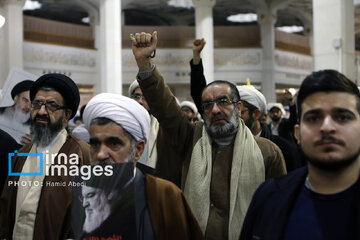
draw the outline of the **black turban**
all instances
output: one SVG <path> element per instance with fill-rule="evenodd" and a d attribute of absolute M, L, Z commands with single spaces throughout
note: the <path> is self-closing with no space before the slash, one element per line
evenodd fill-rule
<path fill-rule="evenodd" d="M 14 99 L 16 95 L 17 95 L 23 92 L 28 91 L 29 91 L 34 83 L 34 81 L 30 80 L 25 80 L 16 84 L 11 91 L 11 95 L 12 99 Z"/>
<path fill-rule="evenodd" d="M 39 89 L 44 86 L 51 87 L 57 90 L 62 96 L 66 104 L 67 108 L 72 110 L 71 118 L 73 118 L 77 111 L 80 100 L 80 96 L 78 88 L 74 81 L 70 78 L 65 75 L 61 74 L 51 73 L 53 74 L 46 74 L 37 79 L 33 85 L 30 91 L 30 99 L 32 102 L 34 98 Z"/>

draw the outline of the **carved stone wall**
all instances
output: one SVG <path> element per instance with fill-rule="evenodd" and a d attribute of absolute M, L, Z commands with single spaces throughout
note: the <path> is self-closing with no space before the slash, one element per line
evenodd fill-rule
<path fill-rule="evenodd" d="M 76 83 L 80 85 L 90 86 L 95 86 L 99 78 L 98 54 L 96 50 L 83 49 L 46 44 L 28 42 L 24 42 L 24 62 L 25 70 L 37 75 L 53 72 L 63 73 L 73 78 Z M 223 49 L 215 49 L 214 53 L 215 69 L 215 79 L 222 79 L 231 81 L 237 84 L 245 84 L 248 77 L 252 84 L 260 85 L 262 80 L 262 48 L 232 49 Z M 184 93 L 190 81 L 190 68 L 189 63 L 192 56 L 192 49 L 158 49 L 154 61 L 166 81 L 176 92 L 180 94 L 179 99 L 188 99 L 189 95 Z M 312 71 L 312 58 L 309 56 L 283 51 L 275 50 L 275 58 L 276 84 L 284 85 L 298 86 L 306 75 Z M 138 69 L 132 53 L 132 49 L 126 48 L 122 50 L 123 76 L 123 80 L 124 90 L 135 79 Z"/>
<path fill-rule="evenodd" d="M 97 58 L 97 51 L 92 50 L 61 46 L 28 42 L 24 42 L 24 66 L 25 70 L 37 75 L 41 75 L 47 73 L 61 73 L 69 76 L 78 84 L 94 85 L 97 80 L 98 69 Z"/>
<path fill-rule="evenodd" d="M 278 67 L 287 68 L 289 70 L 293 69 L 302 70 L 309 72 L 313 70 L 313 61 L 312 57 L 309 56 L 282 51 L 277 50 L 275 53 L 275 62 Z"/>

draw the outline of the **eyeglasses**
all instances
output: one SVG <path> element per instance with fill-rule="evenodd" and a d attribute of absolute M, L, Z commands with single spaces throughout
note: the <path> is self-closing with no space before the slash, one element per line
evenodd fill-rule
<path fill-rule="evenodd" d="M 142 95 L 138 93 L 134 93 L 136 94 L 132 94 L 131 97 L 132 99 L 139 100 L 142 98 L 144 101 L 145 99 L 146 98 Z"/>
<path fill-rule="evenodd" d="M 54 112 L 61 109 L 65 109 L 66 107 L 58 105 L 58 104 L 52 101 L 48 102 L 44 102 L 39 100 L 34 100 L 32 103 L 32 107 L 34 110 L 38 110 L 41 109 L 42 106 L 45 105 L 45 108 L 49 111 Z"/>
<path fill-rule="evenodd" d="M 226 97 L 221 97 L 212 101 L 204 101 L 202 104 L 202 108 L 204 112 L 210 112 L 213 108 L 214 104 L 216 103 L 218 107 L 225 107 L 233 103 L 235 103 L 238 101 L 234 101 Z"/>

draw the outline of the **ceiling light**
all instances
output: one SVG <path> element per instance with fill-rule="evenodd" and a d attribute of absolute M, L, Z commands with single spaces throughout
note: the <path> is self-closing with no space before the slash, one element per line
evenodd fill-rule
<path fill-rule="evenodd" d="M 304 27 L 302 26 L 283 26 L 281 27 L 277 27 L 278 30 L 286 32 L 291 33 L 301 32 L 304 31 Z"/>
<path fill-rule="evenodd" d="M 252 13 L 248 13 L 246 14 L 240 14 L 232 15 L 227 17 L 227 20 L 233 22 L 238 22 L 242 23 L 247 22 L 256 22 L 257 20 L 257 14 Z"/>
<path fill-rule="evenodd" d="M 88 24 L 90 23 L 90 17 L 84 17 L 83 19 L 82 17 L 82 22 Z"/>
<path fill-rule="evenodd" d="M 298 91 L 294 88 L 289 88 L 288 90 L 291 94 L 293 97 L 296 93 Z"/>
<path fill-rule="evenodd" d="M 192 0 L 170 0 L 166 3 L 170 6 L 177 7 L 188 8 L 188 9 L 193 7 L 194 6 Z"/>
<path fill-rule="evenodd" d="M 5 23 L 5 19 L 1 14 L 0 17 L 0 29 Z"/>
<path fill-rule="evenodd" d="M 25 10 L 35 10 L 41 8 L 42 4 L 37 1 L 26 0 L 25 4 L 23 8 L 23 12 Z"/>

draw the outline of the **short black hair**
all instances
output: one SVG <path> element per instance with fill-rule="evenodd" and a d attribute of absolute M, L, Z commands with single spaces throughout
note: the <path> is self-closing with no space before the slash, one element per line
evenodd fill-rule
<path fill-rule="evenodd" d="M 206 89 L 210 86 L 216 84 L 226 84 L 230 87 L 231 91 L 231 95 L 232 101 L 233 101 L 237 102 L 241 100 L 239 92 L 235 84 L 232 83 L 228 81 L 224 80 L 216 80 L 205 86 L 206 87 L 202 90 L 201 97 L 201 102 L 202 100 L 202 95 L 205 90 Z"/>
<path fill-rule="evenodd" d="M 297 106 L 299 123 L 301 119 L 301 106 L 303 101 L 310 95 L 319 92 L 343 92 L 351 94 L 356 97 L 357 105 L 357 109 L 360 114 L 360 93 L 357 85 L 348 78 L 336 70 L 327 69 L 313 72 L 304 79 L 300 87 L 297 98 Z"/>

